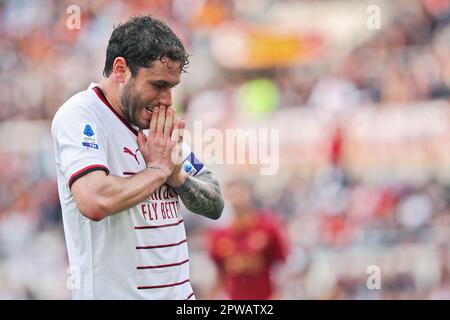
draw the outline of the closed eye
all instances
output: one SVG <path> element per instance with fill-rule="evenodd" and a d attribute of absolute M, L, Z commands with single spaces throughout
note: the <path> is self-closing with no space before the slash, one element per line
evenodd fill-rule
<path fill-rule="evenodd" d="M 163 81 L 165 82 L 161 82 L 157 81 L 159 82 L 149 82 L 153 85 L 152 86 L 159 90 L 161 90 L 169 88 L 174 88 L 179 83 L 171 84 L 170 83 Z"/>
<path fill-rule="evenodd" d="M 168 86 L 167 85 L 163 84 L 152 84 L 154 88 L 155 87 L 157 89 L 164 89 Z"/>

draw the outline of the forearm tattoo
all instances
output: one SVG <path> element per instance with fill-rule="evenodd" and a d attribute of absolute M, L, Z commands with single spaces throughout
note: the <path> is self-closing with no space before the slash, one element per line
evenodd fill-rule
<path fill-rule="evenodd" d="M 224 206 L 224 202 L 221 195 L 218 181 L 210 171 L 206 171 L 206 172 L 196 177 L 188 176 L 185 182 L 180 186 L 175 188 L 175 189 L 183 203 L 190 211 L 212 219 L 218 219 L 221 215 Z"/>

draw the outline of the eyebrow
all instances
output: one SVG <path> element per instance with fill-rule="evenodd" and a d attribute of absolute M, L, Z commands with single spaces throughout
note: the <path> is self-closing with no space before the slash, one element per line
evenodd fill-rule
<path fill-rule="evenodd" d="M 181 82 L 179 81 L 175 83 L 171 83 L 164 80 L 150 80 L 147 82 L 151 82 L 149 83 L 158 85 L 167 86 L 175 86 L 179 84 Z"/>

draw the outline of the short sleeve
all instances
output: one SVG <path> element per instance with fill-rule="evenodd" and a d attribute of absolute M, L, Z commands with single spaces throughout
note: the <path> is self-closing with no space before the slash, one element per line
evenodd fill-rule
<path fill-rule="evenodd" d="M 52 125 L 52 136 L 54 144 L 56 163 L 64 176 L 70 188 L 77 179 L 90 172 L 96 170 L 101 170 L 109 174 L 109 169 L 107 163 L 107 150 L 106 133 L 98 120 L 97 120 L 87 112 L 83 112 L 83 107 L 74 109 L 78 112 L 71 112 L 71 109 L 60 110 L 55 116 Z"/>

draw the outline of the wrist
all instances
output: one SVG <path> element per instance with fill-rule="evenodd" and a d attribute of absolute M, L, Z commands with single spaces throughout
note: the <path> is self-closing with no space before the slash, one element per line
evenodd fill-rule
<path fill-rule="evenodd" d="M 188 176 L 188 175 L 185 171 L 181 169 L 176 174 L 172 173 L 172 174 L 168 179 L 166 182 L 168 185 L 174 188 L 179 187 L 184 184 Z"/>
<path fill-rule="evenodd" d="M 164 181 L 166 181 L 170 175 L 171 173 L 169 170 L 160 166 L 154 165 L 148 165 L 146 169 L 146 171 L 150 172 L 154 175 L 158 176 L 159 177 Z"/>

